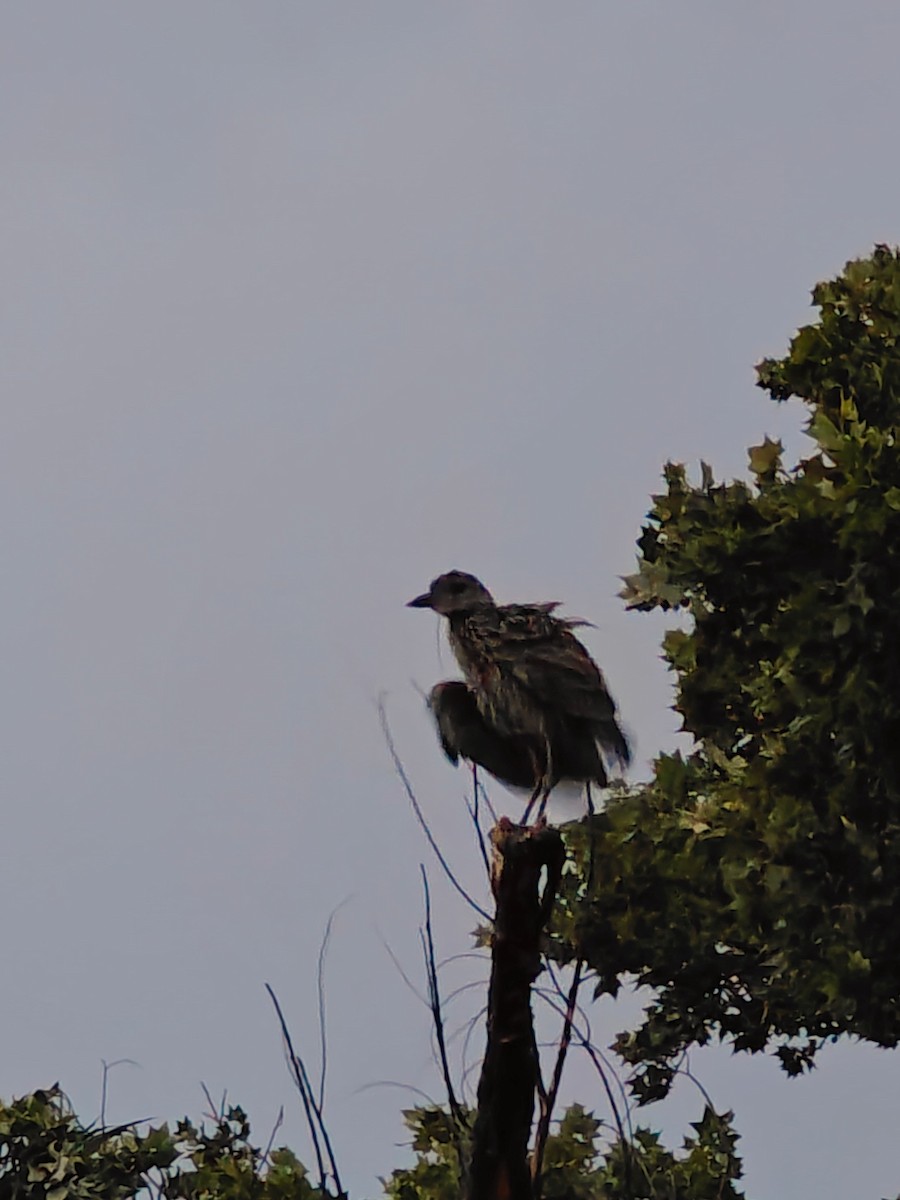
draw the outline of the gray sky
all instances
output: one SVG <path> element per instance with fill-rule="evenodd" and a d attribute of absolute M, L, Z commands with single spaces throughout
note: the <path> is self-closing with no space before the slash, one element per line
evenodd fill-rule
<path fill-rule="evenodd" d="M 419 861 L 431 862 L 381 742 L 374 702 L 385 691 L 395 736 L 436 835 L 470 886 L 483 890 L 462 797 L 467 779 L 443 761 L 416 690 L 455 670 L 431 617 L 402 606 L 444 568 L 476 571 L 501 600 L 559 599 L 598 625 L 589 635 L 635 739 L 640 766 L 677 740 L 655 618 L 624 613 L 615 595 L 664 459 L 709 460 L 720 474 L 744 473 L 745 447 L 768 433 L 800 446 L 798 411 L 775 408 L 753 385 L 752 365 L 807 319 L 809 287 L 878 240 L 900 239 L 899 8 L 891 3 L 507 3 L 81 2 L 2 6 L 0 13 L 3 402 L 0 447 L 3 841 L 0 889 L 7 980 L 0 996 L 4 1096 L 61 1080 L 86 1118 L 98 1111 L 101 1059 L 134 1058 L 111 1076 L 111 1120 L 200 1113 L 200 1080 L 247 1106 L 263 1141 L 282 1101 L 288 1140 L 307 1154 L 263 981 L 277 987 L 299 1046 L 316 1055 L 315 958 L 329 912 L 342 901 L 328 961 L 329 1119 L 347 1180 L 358 1197 L 405 1157 L 398 1111 L 415 1097 L 369 1084 L 389 1079 L 440 1094 L 426 1014 L 392 966 L 384 941 L 418 980 Z M 772 1061 L 698 1053 L 692 1064 L 720 1108 L 735 1108 L 752 1200 L 893 1195 L 900 1175 L 895 1133 L 900 1076 L 894 1054 L 838 1046 L 812 1077 L 789 1084 Z M 440 953 L 467 951 L 473 918 L 432 870 Z M 648 1115 L 676 1144 L 703 1102 L 688 1084 Z M 590 1072 L 576 1066 L 569 1090 L 605 1117 L 605 1098 Z M 603 1004 L 591 1010 L 596 1037 L 608 1043 L 626 1016 Z M 482 999 L 470 990 L 451 1006 L 450 1028 L 462 1028 Z M 483 964 L 464 959 L 446 974 L 447 987 L 483 976 Z"/>

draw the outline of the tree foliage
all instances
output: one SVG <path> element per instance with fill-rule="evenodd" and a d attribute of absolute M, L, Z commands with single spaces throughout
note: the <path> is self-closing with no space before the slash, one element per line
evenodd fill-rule
<path fill-rule="evenodd" d="M 676 707 L 695 742 L 693 754 L 660 757 L 651 783 L 622 796 L 569 840 L 583 873 L 571 875 L 558 927 L 560 957 L 582 952 L 599 975 L 598 991 L 614 993 L 626 976 L 653 990 L 643 1025 L 620 1039 L 619 1050 L 639 1068 L 634 1085 L 644 1101 L 664 1095 L 683 1048 L 723 1035 L 739 1050 L 773 1049 L 792 1074 L 808 1066 L 821 1039 L 849 1033 L 887 1047 L 900 1041 L 900 446 L 900 255 L 878 246 L 870 259 L 849 263 L 842 275 L 812 292 L 819 319 L 797 332 L 784 359 L 761 362 L 757 382 L 779 401 L 798 396 L 808 409 L 809 456 L 788 469 L 779 443 L 767 440 L 750 450 L 751 482 L 718 483 L 704 463 L 700 484 L 691 484 L 682 465 L 669 464 L 639 541 L 638 572 L 625 580 L 624 597 L 634 610 L 678 610 L 686 619 L 665 638 L 664 654 L 676 680 Z M 590 895 L 577 890 L 590 856 L 594 864 Z"/>
<path fill-rule="evenodd" d="M 304 1167 L 286 1147 L 265 1153 L 251 1142 L 247 1117 L 235 1106 L 214 1119 L 210 1130 L 184 1119 L 171 1131 L 168 1126 L 103 1128 L 83 1126 L 57 1086 L 0 1106 L 0 1195 L 9 1200 L 167 1200 L 325 1200 L 329 1193 L 312 1184 Z M 679 1153 L 671 1153 L 649 1130 L 638 1130 L 632 1143 L 612 1139 L 604 1151 L 601 1146 L 602 1123 L 578 1104 L 568 1109 L 547 1144 L 544 1196 L 549 1200 L 592 1200 L 600 1195 L 610 1200 L 741 1200 L 734 1183 L 742 1173 L 729 1113 L 719 1117 L 708 1108 Z M 412 1138 L 413 1166 L 395 1171 L 383 1184 L 388 1200 L 459 1200 L 462 1194 L 459 1133 L 446 1109 L 419 1107 L 403 1114 Z"/>
<path fill-rule="evenodd" d="M 172 1132 L 166 1124 L 141 1130 L 131 1125 L 112 1129 L 82 1125 L 57 1086 L 0 1106 L 0 1194 L 8 1200 L 129 1200 L 140 1195 L 164 1200 L 322 1200 L 328 1194 L 310 1183 L 306 1169 L 285 1146 L 266 1154 L 251 1142 L 247 1116 L 236 1106 L 217 1116 L 210 1130 L 184 1119 Z"/>
<path fill-rule="evenodd" d="M 603 1140 L 604 1124 L 577 1103 L 563 1113 L 557 1129 L 548 1140 L 544 1166 L 543 1197 L 547 1200 L 683 1200 L 740 1200 L 743 1194 L 734 1187 L 741 1174 L 741 1163 L 736 1151 L 737 1136 L 731 1125 L 731 1114 L 718 1115 L 708 1106 L 700 1120 L 692 1126 L 694 1133 L 684 1139 L 682 1151 L 674 1154 L 663 1146 L 657 1133 L 638 1128 L 632 1139 L 624 1141 L 617 1136 Z M 404 1113 L 417 1160 L 411 1168 L 395 1171 L 385 1183 L 385 1191 L 390 1200 L 458 1200 L 462 1193 L 457 1145 L 448 1115 L 443 1109 L 418 1107 Z"/>

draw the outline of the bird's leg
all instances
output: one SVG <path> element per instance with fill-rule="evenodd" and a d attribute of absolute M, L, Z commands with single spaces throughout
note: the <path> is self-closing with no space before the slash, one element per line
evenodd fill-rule
<path fill-rule="evenodd" d="M 530 797 L 522 820 L 522 825 L 527 826 L 530 813 L 535 803 L 541 794 L 543 787 L 543 779 L 539 780 Z"/>
<path fill-rule="evenodd" d="M 541 780 L 539 789 L 541 801 L 538 807 L 538 815 L 535 819 L 535 823 L 539 822 L 544 814 L 550 794 L 553 790 L 553 786 L 546 776 Z"/>
<path fill-rule="evenodd" d="M 543 818 L 549 796 L 554 784 L 552 747 L 549 738 L 545 738 L 545 768 L 541 783 L 541 798 L 537 815 L 538 823 Z"/>
<path fill-rule="evenodd" d="M 522 826 L 527 826 L 529 817 L 532 809 L 541 794 L 544 784 L 544 774 L 541 768 L 534 750 L 529 747 L 529 756 L 531 759 L 535 784 L 534 789 L 529 799 L 522 821 Z"/>
<path fill-rule="evenodd" d="M 587 815 L 585 819 L 589 843 L 589 853 L 586 889 L 589 895 L 593 885 L 595 861 L 595 849 L 594 834 L 591 821 L 596 811 L 593 803 L 591 781 L 586 779 Z"/>

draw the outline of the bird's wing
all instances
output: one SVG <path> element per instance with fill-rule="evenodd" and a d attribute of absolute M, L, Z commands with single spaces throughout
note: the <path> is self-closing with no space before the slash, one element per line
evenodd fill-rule
<path fill-rule="evenodd" d="M 569 631 L 562 629 L 551 639 L 531 642 L 522 648 L 522 652 L 511 657 L 509 663 L 510 672 L 543 702 L 569 715 L 597 720 L 608 719 L 614 715 L 615 707 L 606 687 L 602 674 L 585 649 Z"/>
<path fill-rule="evenodd" d="M 448 689 L 446 685 L 437 684 L 433 689 L 428 699 L 428 706 L 433 716 L 441 745 L 445 754 L 454 766 L 458 765 L 460 751 L 455 734 L 455 724 L 453 716 L 452 694 L 448 695 Z"/>
<path fill-rule="evenodd" d="M 459 754 L 458 749 L 454 742 L 449 739 L 445 727 L 445 722 L 438 716 L 436 723 L 440 742 L 443 750 L 447 758 L 454 766 L 458 766 L 459 760 Z"/>
<path fill-rule="evenodd" d="M 537 765 L 532 750 L 540 750 L 530 746 L 525 738 L 506 735 L 486 721 L 471 690 L 461 681 L 449 681 L 435 686 L 429 699 L 429 706 L 435 719 L 441 744 L 449 759 L 456 765 L 461 757 L 481 767 L 510 787 L 531 788 L 535 785 Z"/>
<path fill-rule="evenodd" d="M 507 606 L 498 610 L 498 618 L 490 632 L 490 647 L 492 658 L 501 671 L 530 692 L 540 704 L 567 716 L 585 719 L 598 726 L 598 736 L 605 748 L 625 764 L 630 759 L 627 743 L 616 722 L 616 708 L 607 688 L 601 671 L 586 649 L 571 631 L 569 622 L 553 616 L 542 606 Z"/>

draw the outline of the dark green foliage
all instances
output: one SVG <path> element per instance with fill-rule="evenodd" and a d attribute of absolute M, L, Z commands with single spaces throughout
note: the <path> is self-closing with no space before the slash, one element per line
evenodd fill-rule
<path fill-rule="evenodd" d="M 474 1119 L 474 1112 L 464 1109 L 463 1114 L 467 1128 L 455 1125 L 448 1110 L 435 1107 L 416 1107 L 403 1113 L 405 1123 L 412 1135 L 411 1146 L 416 1156 L 415 1164 L 411 1168 L 394 1171 L 388 1180 L 383 1180 L 385 1195 L 396 1200 L 457 1200 L 462 1194 L 461 1183 L 463 1167 L 460 1161 L 459 1148 L 467 1161 L 471 1150 L 470 1132 Z"/>
<path fill-rule="evenodd" d="M 637 1093 L 646 1100 L 664 1094 L 681 1049 L 724 1033 L 739 1050 L 773 1049 L 791 1074 L 808 1067 L 819 1040 L 847 1032 L 888 1047 L 900 1041 L 900 428 L 900 256 L 880 246 L 870 260 L 849 264 L 841 278 L 815 288 L 820 320 L 796 334 L 786 359 L 761 363 L 758 380 L 777 400 L 799 395 L 809 410 L 810 456 L 788 471 L 779 444 L 767 440 L 749 452 L 754 483 L 716 483 L 705 465 L 699 487 L 689 483 L 683 466 L 670 464 L 641 536 L 638 572 L 626 580 L 625 596 L 633 609 L 680 609 L 689 619 L 667 635 L 663 651 L 677 680 L 677 707 L 698 748 L 686 761 L 676 755 L 659 758 L 652 784 L 616 799 L 593 823 L 594 885 L 589 898 L 578 897 L 573 874 L 559 923 L 561 957 L 580 947 L 599 976 L 598 991 L 614 992 L 625 975 L 654 989 L 644 1025 L 619 1043 L 626 1058 L 640 1066 Z M 583 870 L 588 856 L 584 828 L 571 831 L 570 844 Z"/>
<path fill-rule="evenodd" d="M 135 1126 L 104 1130 L 82 1126 L 57 1087 L 0 1106 L 0 1195 L 6 1200 L 176 1200 L 325 1200 L 327 1193 L 310 1184 L 307 1172 L 288 1148 L 265 1154 L 251 1143 L 247 1117 L 235 1106 L 216 1119 L 209 1130 L 184 1120 L 171 1132 L 166 1125 L 140 1132 Z M 600 1148 L 601 1123 L 577 1104 L 567 1110 L 546 1148 L 543 1196 L 549 1200 L 741 1200 L 733 1185 L 742 1174 L 729 1113 L 719 1117 L 708 1108 L 680 1154 L 672 1155 L 650 1131 L 639 1130 L 631 1147 L 613 1139 L 605 1151 Z M 384 1184 L 385 1194 L 395 1200 L 460 1200 L 459 1145 L 468 1156 L 467 1134 L 454 1130 L 449 1113 L 441 1108 L 417 1108 L 404 1113 L 416 1161 L 411 1168 L 395 1171 Z"/>
<path fill-rule="evenodd" d="M 612 1138 L 604 1150 L 599 1143 L 603 1124 L 578 1104 L 570 1106 L 547 1143 L 542 1194 L 545 1200 L 740 1200 L 742 1195 L 734 1185 L 741 1174 L 741 1163 L 735 1152 L 737 1137 L 730 1123 L 732 1114 L 717 1115 L 708 1107 L 701 1120 L 692 1126 L 696 1133 L 685 1139 L 683 1153 L 674 1154 L 661 1145 L 658 1135 L 644 1129 L 637 1130 L 631 1144 Z M 404 1114 L 417 1158 L 414 1167 L 394 1172 L 385 1183 L 386 1194 L 394 1200 L 459 1200 L 462 1194 L 459 1183 L 459 1165 L 448 1115 L 442 1108 L 414 1108 Z"/>
<path fill-rule="evenodd" d="M 139 1195 L 168 1200 L 313 1200 L 326 1194 L 309 1183 L 306 1171 L 289 1149 L 281 1148 L 266 1155 L 249 1141 L 250 1131 L 246 1116 L 238 1107 L 229 1110 L 216 1120 L 211 1132 L 182 1120 L 173 1134 L 166 1125 L 140 1132 L 133 1126 L 106 1129 L 82 1126 L 57 1087 L 0 1106 L 0 1194 L 7 1200 L 128 1200 Z"/>

